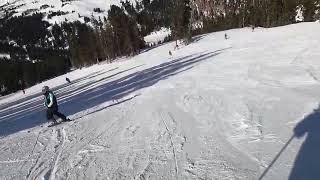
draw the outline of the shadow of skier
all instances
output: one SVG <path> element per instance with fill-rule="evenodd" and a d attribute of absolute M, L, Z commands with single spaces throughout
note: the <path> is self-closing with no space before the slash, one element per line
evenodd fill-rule
<path fill-rule="evenodd" d="M 288 180 L 315 180 L 320 179 L 320 171 L 319 167 L 320 163 L 320 154 L 319 156 L 320 150 L 320 106 L 312 113 L 306 117 L 299 123 L 297 125 L 294 130 L 295 137 L 299 138 L 307 134 L 306 140 L 302 145 L 296 158 Z"/>

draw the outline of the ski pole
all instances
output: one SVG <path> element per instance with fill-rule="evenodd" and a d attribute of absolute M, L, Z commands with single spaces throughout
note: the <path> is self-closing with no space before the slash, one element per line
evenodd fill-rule
<path fill-rule="evenodd" d="M 266 175 L 273 165 L 278 159 L 283 152 L 291 142 L 294 138 L 295 136 L 296 135 L 292 135 L 291 137 L 280 151 L 275 157 L 268 167 L 267 167 L 261 175 L 258 180 L 262 180 L 264 177 Z"/>

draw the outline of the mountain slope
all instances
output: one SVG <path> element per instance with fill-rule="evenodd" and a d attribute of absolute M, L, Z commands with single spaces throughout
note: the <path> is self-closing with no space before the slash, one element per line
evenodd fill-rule
<path fill-rule="evenodd" d="M 230 30 L 196 37 L 193 43 L 174 51 L 174 42 L 146 51 L 134 57 L 111 64 L 101 64 L 75 71 L 39 84 L 26 90 L 26 97 L 20 92 L 0 100 L 0 179 L 184 179 L 258 179 L 287 141 L 292 135 L 297 123 L 308 121 L 307 125 L 299 123 L 295 133 L 299 135 L 309 132 L 308 136 L 300 139 L 295 137 L 263 179 L 288 179 L 290 173 L 298 177 L 303 173 L 295 168 L 308 163 L 320 162 L 316 151 L 319 143 L 317 137 L 318 121 L 309 121 L 319 116 L 317 111 L 310 115 L 318 105 L 320 87 L 319 36 L 320 27 L 318 23 L 302 23 L 293 25 L 268 29 L 258 28 L 253 32 L 248 28 Z M 43 85 L 50 85 L 59 98 L 60 110 L 76 120 L 53 128 L 47 128 L 40 90 Z M 307 174 L 315 179 L 319 176 L 310 168 Z M 72 80 L 71 85 L 65 82 L 66 77 Z M 223 39 L 226 32 L 231 39 Z M 174 55 L 167 54 L 170 49 Z"/>
<path fill-rule="evenodd" d="M 91 18 L 92 14 L 95 18 L 99 18 L 107 17 L 107 12 L 111 5 L 121 5 L 120 0 L 68 0 L 16 0 L 14 1 L 8 1 L 8 3 L 4 3 L 0 4 L 0 11 L 7 11 L 11 13 L 15 16 L 24 15 L 29 15 L 35 13 L 43 13 L 47 15 L 46 20 L 51 23 L 57 23 L 65 21 L 65 19 L 72 22 L 78 20 L 83 22 L 85 17 Z M 133 3 L 136 2 L 132 0 L 131 2 Z"/>

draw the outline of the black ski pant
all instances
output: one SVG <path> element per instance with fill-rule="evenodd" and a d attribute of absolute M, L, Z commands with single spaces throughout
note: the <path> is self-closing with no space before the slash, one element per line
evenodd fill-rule
<path fill-rule="evenodd" d="M 47 111 L 47 120 L 51 120 L 55 122 L 56 122 L 56 119 L 53 117 L 56 116 L 60 118 L 64 121 L 68 120 L 67 119 L 66 116 L 58 111 L 58 107 L 50 107 L 52 108 L 48 108 Z"/>

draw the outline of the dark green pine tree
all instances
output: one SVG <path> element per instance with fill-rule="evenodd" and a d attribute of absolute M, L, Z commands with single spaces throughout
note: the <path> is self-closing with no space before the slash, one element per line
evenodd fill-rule
<path fill-rule="evenodd" d="M 137 23 L 134 18 L 129 17 L 124 11 L 124 10 L 118 7 L 113 5 L 111 8 L 108 12 L 109 16 L 108 17 L 108 21 L 109 21 L 113 31 L 113 38 L 116 51 L 116 56 L 123 55 L 131 55 L 136 54 L 138 49 L 141 48 L 140 44 L 144 44 L 143 43 L 140 36 L 139 29 L 137 25 Z"/>
<path fill-rule="evenodd" d="M 175 2 L 171 10 L 171 14 L 172 22 L 171 28 L 172 30 L 173 36 L 176 41 L 180 39 L 184 39 L 188 41 L 189 41 L 191 37 L 189 33 L 190 22 L 191 14 L 190 0 L 181 0 L 179 1 L 175 1 Z"/>
<path fill-rule="evenodd" d="M 106 51 L 107 57 L 109 61 L 109 62 L 116 57 L 116 52 L 117 50 L 115 48 L 116 46 L 114 42 L 115 42 L 114 34 L 113 29 L 110 23 L 107 19 L 104 19 L 104 30 L 103 32 L 104 36 L 104 40 Z"/>
<path fill-rule="evenodd" d="M 52 27 L 51 33 L 53 37 L 53 47 L 56 49 L 65 49 L 67 47 L 67 43 L 66 39 L 67 39 L 64 32 L 62 27 L 59 25 L 55 23 Z"/>
<path fill-rule="evenodd" d="M 318 9 L 319 11 L 320 7 L 319 8 L 320 4 L 320 1 L 318 0 L 301 0 L 301 2 L 299 2 L 303 5 L 304 11 L 303 10 L 304 21 L 310 22 L 308 21 L 315 21 L 316 19 L 317 14 L 316 13 Z"/>

